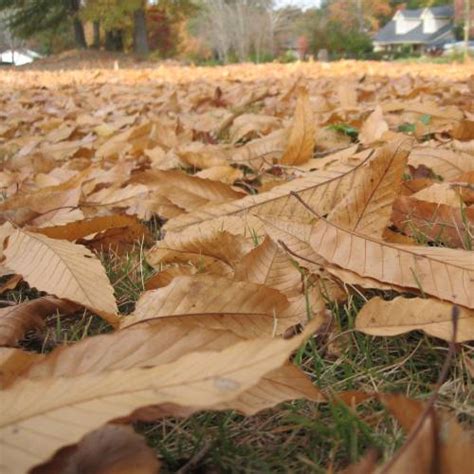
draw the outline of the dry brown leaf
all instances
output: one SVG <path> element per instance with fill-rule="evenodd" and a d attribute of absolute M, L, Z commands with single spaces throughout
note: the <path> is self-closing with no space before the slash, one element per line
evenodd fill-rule
<path fill-rule="evenodd" d="M 146 320 L 154 318 L 171 318 L 178 323 L 182 320 L 191 320 L 195 323 L 211 329 L 226 329 L 233 332 L 242 337 L 257 337 L 263 335 L 282 334 L 288 327 L 299 323 L 299 315 L 285 312 L 289 307 L 288 299 L 277 290 L 253 283 L 233 281 L 222 277 L 207 275 L 195 275 L 190 277 L 184 276 L 174 278 L 168 286 L 143 293 L 137 303 L 134 314 L 122 318 L 121 326 L 125 327 Z"/>
<path fill-rule="evenodd" d="M 67 314 L 72 313 L 78 310 L 79 306 L 70 302 L 51 297 L 43 297 L 11 306 L 0 309 L 0 346 L 15 346 L 28 330 L 40 328 L 44 325 L 45 318 L 56 313 Z"/>
<path fill-rule="evenodd" d="M 453 188 L 449 183 L 435 183 L 411 195 L 411 197 L 421 201 L 426 201 L 431 203 L 442 204 L 450 206 L 459 207 L 461 203 L 460 195 Z"/>
<path fill-rule="evenodd" d="M 130 228 L 137 229 L 138 239 L 140 235 L 145 236 L 148 234 L 146 227 L 141 224 L 134 216 L 118 215 L 111 215 L 109 216 L 99 216 L 89 219 L 74 222 L 61 226 L 49 227 L 45 227 L 38 229 L 32 229 L 33 232 L 39 233 L 54 239 L 59 239 L 72 241 L 84 238 L 84 237 L 113 228 Z"/>
<path fill-rule="evenodd" d="M 337 87 L 337 93 L 340 106 L 344 109 L 353 109 L 358 107 L 357 87 L 355 83 L 348 81 L 340 81 Z"/>
<path fill-rule="evenodd" d="M 231 185 L 237 180 L 243 178 L 244 174 L 243 174 L 242 170 L 228 166 L 215 166 L 196 173 L 196 176 L 205 179 L 209 179 L 215 181 L 219 181 L 226 184 Z"/>
<path fill-rule="evenodd" d="M 474 262 L 470 252 L 462 250 L 433 247 L 420 247 L 388 243 L 352 232 L 322 219 L 314 226 L 311 238 L 311 245 L 315 252 L 331 264 L 356 275 L 399 288 L 422 292 L 428 295 L 474 309 Z"/>
<path fill-rule="evenodd" d="M 215 167 L 221 167 L 227 165 L 228 161 L 228 153 L 222 146 L 208 145 L 198 142 L 193 142 L 186 145 L 182 145 L 174 151 L 182 162 L 186 165 L 198 168 L 205 169 Z"/>
<path fill-rule="evenodd" d="M 174 278 L 178 276 L 190 276 L 195 274 L 199 271 L 195 267 L 191 266 L 186 266 L 180 265 L 178 266 L 170 267 L 165 270 L 159 272 L 154 275 L 148 279 L 145 283 L 145 290 L 151 290 L 164 287 L 171 283 Z"/>
<path fill-rule="evenodd" d="M 419 192 L 426 188 L 427 188 L 433 185 L 434 181 L 432 178 L 414 178 L 412 179 L 407 179 L 402 182 L 401 191 L 401 195 L 407 195 L 409 196 Z"/>
<path fill-rule="evenodd" d="M 464 202 L 468 205 L 474 204 L 474 170 L 462 174 L 453 180 L 452 179 L 451 185 L 460 195 Z"/>
<path fill-rule="evenodd" d="M 243 165 L 247 165 L 255 168 L 259 168 L 264 165 L 271 165 L 274 161 L 277 162 L 281 157 L 288 139 L 288 130 L 284 129 L 277 130 L 262 138 L 255 139 L 244 145 L 233 150 L 229 154 L 232 163 Z"/>
<path fill-rule="evenodd" d="M 288 142 L 280 162 L 285 165 L 298 165 L 307 162 L 312 156 L 315 145 L 315 121 L 310 105 L 308 92 L 306 88 L 299 88 L 298 95 L 293 122 L 289 131 Z"/>
<path fill-rule="evenodd" d="M 328 220 L 335 224 L 359 233 L 376 237 L 381 237 L 384 229 L 388 223 L 393 202 L 399 193 L 400 186 L 409 151 L 408 147 L 409 141 L 402 139 L 380 148 L 370 160 L 363 166 L 353 187 L 346 197 L 338 203 L 328 216 Z"/>
<path fill-rule="evenodd" d="M 110 324 L 114 325 L 119 321 L 116 315 L 118 311 L 111 285 L 100 261 L 85 247 L 62 240 L 55 240 L 40 234 L 24 231 L 17 229 L 9 238 L 8 246 L 5 252 L 5 264 L 23 277 L 30 285 L 60 298 L 66 299 L 82 305 L 106 319 Z"/>
<path fill-rule="evenodd" d="M 89 176 L 93 169 L 87 169 L 71 179 L 59 185 L 43 188 L 30 193 L 18 193 L 0 204 L 0 211 L 3 221 L 7 219 L 19 225 L 30 223 L 36 218 L 41 215 L 42 219 L 36 225 L 53 220 L 55 216 L 67 214 L 73 208 L 78 206 L 81 195 L 81 185 Z"/>
<path fill-rule="evenodd" d="M 14 290 L 22 280 L 22 277 L 19 275 L 12 275 L 2 284 L 0 284 L 0 295 L 10 290 Z M 6 275 L 2 275 L 1 268 L 0 270 L 0 276 L 8 276 Z"/>
<path fill-rule="evenodd" d="M 412 197 L 402 196 L 395 200 L 392 211 L 391 220 L 398 229 L 410 236 L 429 241 L 440 242 L 450 247 L 471 249 L 474 237 L 474 209 L 456 207 L 419 200 Z"/>
<path fill-rule="evenodd" d="M 382 109 L 379 105 L 374 110 L 368 117 L 363 124 L 360 130 L 358 139 L 361 143 L 366 145 L 377 141 L 381 139 L 383 135 L 389 128 L 387 123 L 385 122 Z"/>
<path fill-rule="evenodd" d="M 116 370 L 123 370 L 139 367 L 147 367 L 171 363 L 186 354 L 198 351 L 222 350 L 240 341 L 240 337 L 227 330 L 216 330 L 203 327 L 189 320 L 182 320 L 177 324 L 174 320 L 156 319 L 110 334 L 86 339 L 70 347 L 59 348 L 30 367 L 26 366 L 14 375 L 24 378 L 36 379 L 56 377 L 70 377 L 83 374 L 100 373 Z M 320 394 L 301 370 L 287 362 L 283 367 L 276 369 L 268 374 L 255 386 L 246 391 L 234 400 L 225 404 L 213 406 L 212 409 L 234 409 L 249 415 L 288 399 L 306 398 L 310 400 L 321 400 Z M 134 414 L 134 418 L 150 420 L 160 418 L 160 406 L 153 410 L 140 410 Z"/>
<path fill-rule="evenodd" d="M 233 202 L 215 206 L 210 206 L 170 220 L 165 224 L 165 229 L 172 231 L 179 231 L 193 224 L 209 223 L 213 219 L 224 216 L 238 216 L 250 213 L 256 215 L 267 215 L 276 220 L 281 218 L 292 219 L 303 222 L 312 222 L 315 218 L 303 208 L 289 192 L 295 192 L 316 209 L 318 213 L 324 214 L 330 211 L 348 191 L 353 185 L 357 175 L 361 172 L 361 165 L 367 157 L 367 153 L 356 158 L 350 163 L 335 163 L 325 169 L 309 173 L 305 178 L 299 178 L 255 196 L 249 196 Z"/>
<path fill-rule="evenodd" d="M 474 445 L 471 433 L 464 431 L 455 419 L 450 415 L 433 411 L 427 417 L 419 431 L 409 444 L 405 444 L 401 449 L 401 455 L 395 461 L 382 467 L 383 472 L 391 474 L 401 474 L 409 472 L 429 473 L 436 471 L 448 474 L 472 474 L 472 459 L 471 455 Z M 407 398 L 402 395 L 380 394 L 379 398 L 400 423 L 406 432 L 414 428 L 418 419 L 423 412 L 424 404 Z"/>
<path fill-rule="evenodd" d="M 79 376 L 77 375 L 97 374 L 119 370 L 126 370 L 134 368 L 143 368 L 172 363 L 182 356 L 194 352 L 215 351 L 222 350 L 242 340 L 242 338 L 227 330 L 213 329 L 198 324 L 190 318 L 179 321 L 165 318 L 161 318 L 148 321 L 108 334 L 87 338 L 71 346 L 62 346 L 57 348 L 40 361 L 34 364 L 21 374 L 22 378 L 35 379 L 41 379 Z"/>
<path fill-rule="evenodd" d="M 25 471 L 38 464 L 47 460 L 60 448 L 77 442 L 87 433 L 116 418 L 126 416 L 138 408 L 149 405 L 170 402 L 180 406 L 207 407 L 232 400 L 257 383 L 266 374 L 284 364 L 290 353 L 298 347 L 308 334 L 288 340 L 262 338 L 238 343 L 222 351 L 193 353 L 185 355 L 175 362 L 151 368 L 136 368 L 97 374 L 87 374 L 74 377 L 33 380 L 21 380 L 0 394 L 1 405 L 4 409 L 0 423 L 0 436 L 4 466 L 9 470 Z M 51 426 L 52 418 L 56 422 Z"/>
<path fill-rule="evenodd" d="M 454 179 L 461 174 L 469 171 L 473 169 L 473 162 L 472 158 L 469 154 L 457 151 L 457 152 L 442 148 L 415 147 L 411 152 L 409 158 L 409 164 L 416 167 L 424 165 L 431 169 L 435 173 L 446 180 Z"/>
<path fill-rule="evenodd" d="M 451 314 L 452 304 L 437 300 L 416 298 L 409 299 L 401 297 L 388 301 L 376 297 L 369 300 L 363 307 L 357 316 L 355 325 L 356 329 L 367 334 L 378 336 L 393 336 L 416 330 L 422 330 L 428 334 L 448 341 L 452 340 L 452 319 Z M 460 308 L 458 327 L 456 337 L 457 342 L 462 342 L 474 339 L 474 311 L 463 308 Z"/>
<path fill-rule="evenodd" d="M 232 273 L 235 266 L 252 247 L 250 241 L 239 235 L 234 235 L 226 231 L 219 231 L 212 227 L 208 228 L 200 228 L 188 229 L 185 234 L 180 232 L 168 233 L 163 240 L 157 242 L 147 253 L 147 262 L 156 269 L 160 269 L 162 264 L 169 263 L 191 263 L 202 272 L 224 275 Z"/>
<path fill-rule="evenodd" d="M 263 243 L 251 251 L 241 259 L 235 270 L 235 280 L 246 281 L 261 284 L 278 290 L 288 296 L 299 294 L 302 288 L 302 275 L 284 252 L 267 236 Z"/>
<path fill-rule="evenodd" d="M 0 388 L 3 388 L 10 384 L 20 375 L 26 371 L 32 364 L 40 361 L 44 356 L 40 354 L 24 351 L 20 349 L 12 348 L 0 347 Z"/>
<path fill-rule="evenodd" d="M 281 128 L 281 120 L 274 116 L 253 114 L 243 114 L 235 119 L 229 131 L 229 135 L 230 141 L 234 144 L 242 140 L 252 138 L 256 136 L 266 135 L 275 130 Z"/>
<path fill-rule="evenodd" d="M 115 424 L 108 424 L 84 436 L 78 444 L 61 449 L 49 462 L 33 469 L 31 474 L 55 474 L 59 473 L 68 474 L 78 473 L 103 474 L 158 474 L 160 465 L 155 453 L 147 444 L 143 437 L 135 433 L 131 427 Z"/>
<path fill-rule="evenodd" d="M 147 189 L 152 189 L 161 194 L 175 205 L 186 210 L 192 210 L 210 203 L 221 203 L 236 200 L 247 195 L 243 192 L 234 190 L 233 188 L 223 183 L 188 175 L 183 172 L 170 170 L 168 171 L 155 170 L 142 173 L 134 177 L 132 181 L 147 185 Z"/>

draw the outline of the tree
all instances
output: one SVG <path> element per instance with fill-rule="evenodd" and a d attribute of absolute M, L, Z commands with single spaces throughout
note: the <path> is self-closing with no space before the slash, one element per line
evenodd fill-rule
<path fill-rule="evenodd" d="M 361 32 L 375 31 L 380 25 L 380 23 L 391 17 L 393 10 L 386 0 L 332 0 L 327 7 L 327 11 L 330 21 L 341 24 L 344 28 L 352 30 L 356 29 Z"/>
<path fill-rule="evenodd" d="M 264 56 L 273 53 L 273 40 L 278 17 L 274 10 L 274 2 L 270 0 L 202 0 L 203 7 L 200 22 L 200 34 L 205 37 L 210 47 L 215 53 L 220 61 L 225 63 L 234 58 L 240 61 L 247 61 L 252 55 L 258 62 Z"/>
<path fill-rule="evenodd" d="M 195 8 L 193 0 L 160 0 L 155 2 L 150 6 L 148 0 L 87 0 L 81 15 L 86 21 L 99 22 L 106 34 L 105 46 L 109 50 L 122 50 L 131 44 L 135 53 L 142 57 L 146 57 L 150 51 L 149 40 L 149 22 L 148 13 L 157 9 L 163 12 L 166 16 L 175 18 L 186 14 Z"/>
<path fill-rule="evenodd" d="M 70 22 L 74 35 L 76 46 L 80 48 L 86 48 L 86 44 L 84 30 L 79 14 L 81 6 L 80 0 L 0 0 L 0 12 L 4 11 L 8 12 L 7 24 L 10 30 L 16 35 L 22 38 L 28 38 L 39 32 L 55 29 L 65 22 Z"/>
<path fill-rule="evenodd" d="M 141 0 L 136 6 L 133 12 L 133 43 L 134 51 L 137 55 L 141 56 L 145 56 L 149 54 L 149 49 L 147 31 L 146 15 L 145 10 L 146 6 L 145 4 L 145 0 Z"/>

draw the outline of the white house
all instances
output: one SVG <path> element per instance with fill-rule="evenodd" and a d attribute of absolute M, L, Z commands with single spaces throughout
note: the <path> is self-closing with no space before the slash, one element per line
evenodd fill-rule
<path fill-rule="evenodd" d="M 35 52 L 24 48 L 15 50 L 9 49 L 0 52 L 0 63 L 4 63 L 11 64 L 18 66 L 24 65 L 32 62 L 37 59 L 43 56 Z"/>
<path fill-rule="evenodd" d="M 382 28 L 374 37 L 374 51 L 391 51 L 396 50 L 405 45 L 411 46 L 414 51 L 424 51 L 431 48 L 441 47 L 445 44 L 454 40 L 453 30 L 454 14 L 454 9 L 450 6 L 435 7 L 412 10 L 400 10 L 394 15 L 393 19 Z"/>

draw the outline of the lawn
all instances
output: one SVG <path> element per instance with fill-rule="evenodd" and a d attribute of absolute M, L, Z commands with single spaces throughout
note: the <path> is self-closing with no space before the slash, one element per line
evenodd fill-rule
<path fill-rule="evenodd" d="M 140 64 L 99 68 L 85 62 L 61 70 L 61 63 L 36 70 L 4 70 L 0 76 L 0 297 L 0 371 L 1 395 L 0 438 L 8 472 L 181 472 L 407 472 L 472 472 L 474 341 L 474 69 L 471 64 L 414 64 L 343 61 L 334 63 L 305 63 L 201 67 Z"/>

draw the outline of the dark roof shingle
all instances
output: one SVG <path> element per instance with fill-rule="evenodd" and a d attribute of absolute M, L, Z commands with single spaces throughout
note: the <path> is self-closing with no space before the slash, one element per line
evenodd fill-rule
<path fill-rule="evenodd" d="M 452 30 L 452 24 L 445 25 L 434 33 L 423 33 L 423 25 L 421 24 L 405 34 L 396 34 L 395 29 L 396 26 L 395 21 L 392 20 L 383 27 L 374 37 L 374 41 L 382 43 L 417 44 L 425 44 L 436 43 L 441 36 L 447 35 L 447 42 L 453 35 L 448 35 Z"/>

